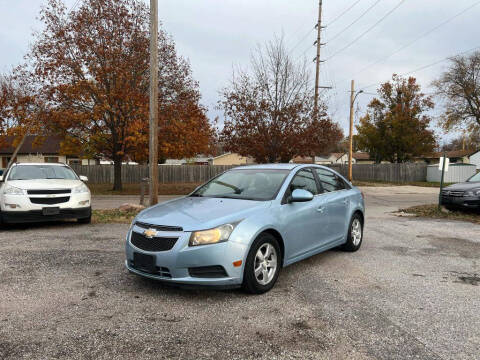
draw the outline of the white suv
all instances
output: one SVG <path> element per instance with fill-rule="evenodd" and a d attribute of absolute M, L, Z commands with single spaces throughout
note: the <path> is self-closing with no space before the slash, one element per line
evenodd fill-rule
<path fill-rule="evenodd" d="M 89 223 L 91 219 L 91 194 L 85 183 L 88 179 L 83 176 L 78 176 L 68 165 L 49 163 L 21 163 L 12 165 L 0 178 L 0 222 L 10 223 L 31 222 L 38 222 L 65 219 L 76 219 L 81 223 Z"/>

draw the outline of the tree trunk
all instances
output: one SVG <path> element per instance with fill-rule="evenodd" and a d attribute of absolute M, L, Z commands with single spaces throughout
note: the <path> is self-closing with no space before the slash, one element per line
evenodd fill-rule
<path fill-rule="evenodd" d="M 114 181 L 113 190 L 120 191 L 122 190 L 122 159 L 120 158 L 115 158 L 113 159 L 114 163 Z"/>

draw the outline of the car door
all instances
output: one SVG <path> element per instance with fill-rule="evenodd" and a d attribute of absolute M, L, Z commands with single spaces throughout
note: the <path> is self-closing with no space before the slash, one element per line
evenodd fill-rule
<path fill-rule="evenodd" d="M 325 237 L 329 238 L 327 242 L 334 242 L 344 238 L 348 224 L 350 219 L 347 219 L 350 204 L 349 197 L 349 185 L 344 182 L 338 175 L 329 170 L 321 168 L 315 168 L 314 170 L 317 176 L 323 190 L 323 194 L 321 196 L 323 199 L 328 221 L 328 233 Z"/>
<path fill-rule="evenodd" d="M 284 233 L 286 237 L 285 247 L 286 247 L 287 260 L 299 257 L 320 246 L 323 232 L 325 231 L 326 223 L 324 211 L 321 207 L 318 201 L 319 187 L 312 170 L 308 168 L 303 168 L 296 173 L 285 192 L 280 210 L 281 216 L 281 220 L 284 225 Z M 310 201 L 289 203 L 288 199 L 294 189 L 304 189 L 310 191 L 315 197 Z"/>

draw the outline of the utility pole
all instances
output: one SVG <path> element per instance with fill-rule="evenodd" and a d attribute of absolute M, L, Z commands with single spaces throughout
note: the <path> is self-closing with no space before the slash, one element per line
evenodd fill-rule
<path fill-rule="evenodd" d="M 353 129 L 354 111 L 355 89 L 354 85 L 354 81 L 352 78 L 351 83 L 350 105 L 350 116 L 349 121 L 350 119 L 349 134 L 349 145 L 348 166 L 349 166 L 348 171 L 348 178 L 350 182 L 352 181 L 353 177 L 352 170 L 353 148 Z"/>
<path fill-rule="evenodd" d="M 317 39 L 315 43 L 317 47 L 317 51 L 315 60 L 316 62 L 316 72 L 315 85 L 314 108 L 314 114 L 316 118 L 318 115 L 318 108 L 319 88 L 331 88 L 329 87 L 319 87 L 320 75 L 320 63 L 323 62 L 320 57 L 321 51 L 321 46 L 326 44 L 321 44 L 322 16 L 322 0 L 319 0 L 319 4 L 318 21 L 316 26 L 317 30 Z"/>
<path fill-rule="evenodd" d="M 158 203 L 158 0 L 150 0 L 150 73 L 149 96 L 149 179 L 149 205 L 152 206 Z"/>
<path fill-rule="evenodd" d="M 349 144 L 348 167 L 348 177 L 349 181 L 353 180 L 352 170 L 353 154 L 353 133 L 354 111 L 354 103 L 356 99 L 356 98 L 359 94 L 363 93 L 363 90 L 361 90 L 356 93 L 355 94 L 355 89 L 354 80 L 351 80 L 351 84 L 350 105 L 350 115 L 349 119 L 350 123 L 349 132 Z"/>

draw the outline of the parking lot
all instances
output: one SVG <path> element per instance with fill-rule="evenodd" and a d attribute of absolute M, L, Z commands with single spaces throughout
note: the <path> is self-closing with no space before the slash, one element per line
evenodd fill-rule
<path fill-rule="evenodd" d="M 247 295 L 240 290 L 223 291 L 174 288 L 128 274 L 124 268 L 124 238 L 129 225 L 81 225 L 66 223 L 14 227 L 0 230 L 0 358 L 5 359 L 130 359 L 186 358 L 241 359 L 245 358 L 268 359 L 478 359 L 480 342 L 480 226 L 468 223 L 394 216 L 391 212 L 402 207 L 436 202 L 438 188 L 396 187 L 363 188 L 367 201 L 367 221 L 363 246 L 358 253 L 329 251 L 283 269 L 277 284 L 271 292 L 258 296 Z M 108 205 L 100 199 L 93 199 L 97 207 L 115 206 L 127 199 L 119 198 Z"/>

